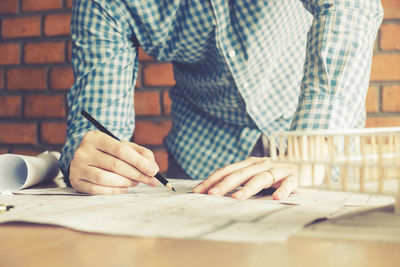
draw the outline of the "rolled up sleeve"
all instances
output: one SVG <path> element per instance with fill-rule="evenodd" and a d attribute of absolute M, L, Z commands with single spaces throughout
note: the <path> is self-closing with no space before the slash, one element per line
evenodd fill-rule
<path fill-rule="evenodd" d="M 313 16 L 313 22 L 308 34 L 306 56 L 299 100 L 291 126 L 291 130 L 353 128 L 360 125 L 360 120 L 364 121 L 365 108 L 364 103 L 368 87 L 374 42 L 383 17 L 383 10 L 379 0 L 302 0 L 304 6 Z"/>

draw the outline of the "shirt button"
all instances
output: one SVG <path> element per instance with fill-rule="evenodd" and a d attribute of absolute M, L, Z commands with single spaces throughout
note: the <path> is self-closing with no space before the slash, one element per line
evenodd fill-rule
<path fill-rule="evenodd" d="M 254 112 L 257 113 L 259 110 L 257 106 L 254 106 L 250 109 Z"/>
<path fill-rule="evenodd" d="M 232 58 L 236 56 L 236 54 L 235 50 L 230 50 L 228 54 L 230 58 Z"/>
<path fill-rule="evenodd" d="M 283 118 L 287 120 L 291 118 L 293 116 L 290 114 L 285 114 L 284 113 Z"/>
<path fill-rule="evenodd" d="M 244 81 L 243 86 L 246 90 L 249 86 L 249 83 L 245 82 Z"/>

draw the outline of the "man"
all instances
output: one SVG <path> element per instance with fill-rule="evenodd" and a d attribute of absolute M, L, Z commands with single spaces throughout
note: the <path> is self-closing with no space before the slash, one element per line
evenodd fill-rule
<path fill-rule="evenodd" d="M 134 130 L 133 94 L 138 65 L 137 52 L 139 44 L 149 55 L 159 60 L 173 62 L 176 84 L 170 91 L 172 128 L 164 142 L 169 154 L 169 176 L 206 180 L 193 190 L 199 193 L 222 195 L 236 188 L 240 188 L 231 197 L 245 199 L 270 186 L 277 188 L 273 196 L 277 199 L 285 198 L 297 187 L 295 173 L 291 168 L 273 163 L 268 158 L 268 135 L 274 131 L 291 130 L 353 128 L 362 126 L 365 119 L 364 102 L 368 84 L 373 45 L 383 14 L 379 0 L 191 0 L 150 0 L 144 1 L 122 0 L 74 0 L 71 26 L 75 82 L 68 95 L 70 110 L 68 118 L 67 140 L 62 152 L 60 165 L 67 179 L 76 190 L 96 194 L 121 193 L 141 182 L 153 186 L 158 185 L 154 176 L 159 169 L 150 150 L 131 142 L 119 142 L 93 128 L 79 113 L 85 109 L 123 140 L 129 140 Z"/>

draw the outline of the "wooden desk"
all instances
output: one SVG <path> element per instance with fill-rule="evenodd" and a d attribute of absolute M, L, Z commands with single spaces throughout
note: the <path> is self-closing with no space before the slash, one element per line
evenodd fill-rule
<path fill-rule="evenodd" d="M 126 237 L 84 233 L 60 227 L 22 223 L 0 224 L 0 267 L 62 267 L 66 266 L 81 267 L 89 266 L 100 267 L 106 266 L 119 267 L 129 266 L 148 267 L 226 267 L 256 267 L 260 266 L 333 267 L 400 267 L 400 236 L 395 239 L 399 242 L 367 241 L 352 241 L 347 239 L 320 238 L 310 237 L 307 230 L 303 230 L 283 244 L 273 243 L 259 244 L 219 242 Z M 343 225 L 333 229 L 327 230 L 328 234 L 335 233 L 344 233 L 349 231 Z M 51 183 L 47 186 L 63 186 L 62 181 L 57 180 L 55 184 Z"/>
<path fill-rule="evenodd" d="M 142 267 L 153 266 L 159 267 L 218 266 L 241 267 L 274 266 L 285 267 L 283 266 L 327 267 L 331 266 L 340 267 L 352 266 L 373 267 L 387 266 L 400 267 L 400 242 L 392 243 L 377 241 L 366 242 L 305 237 L 299 234 L 291 238 L 285 244 L 251 244 L 214 242 L 187 240 L 156 239 L 110 236 L 83 233 L 59 227 L 17 223 L 0 225 L 0 267 L 38 266 L 43 267 L 50 266 L 54 267 L 73 266 L 138 266 Z"/>

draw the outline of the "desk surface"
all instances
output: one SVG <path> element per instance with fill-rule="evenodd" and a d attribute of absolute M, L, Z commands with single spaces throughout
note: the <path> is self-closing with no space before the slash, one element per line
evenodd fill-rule
<path fill-rule="evenodd" d="M 400 267 L 400 236 L 399 231 L 393 231 L 397 236 L 393 238 L 382 238 L 392 236 L 392 232 L 382 228 L 384 232 L 375 231 L 375 237 L 367 241 L 356 241 L 346 237 L 353 229 L 345 224 L 329 224 L 325 222 L 312 227 L 317 229 L 321 237 L 315 237 L 315 232 L 308 228 L 301 231 L 283 244 L 275 243 L 257 244 L 164 239 L 126 237 L 84 233 L 60 227 L 22 223 L 14 223 L 0 224 L 0 267 L 36 267 L 93 266 L 100 267 L 105 266 L 122 267 L 126 266 L 155 267 L 196 267 L 205 266 L 232 267 L 285 266 L 308 267 L 333 267 L 375 267 L 379 266 L 392 267 Z M 358 235 L 369 231 L 359 228 Z M 385 208 L 385 212 L 393 212 L 389 209 Z"/>
<path fill-rule="evenodd" d="M 352 241 L 341 239 L 314 238 L 299 234 L 289 239 L 286 243 L 280 244 L 271 243 L 263 244 L 230 243 L 187 240 L 157 239 L 125 237 L 83 233 L 59 227 L 18 223 L 0 224 L 0 266 L 4 267 L 33 266 L 56 266 L 60 267 L 67 266 L 158 266 L 178 266 L 221 266 L 238 267 L 249 266 L 253 267 L 262 266 L 313 266 L 335 267 L 356 266 L 370 267 L 383 266 L 400 266 L 400 242 L 364 241 Z"/>

